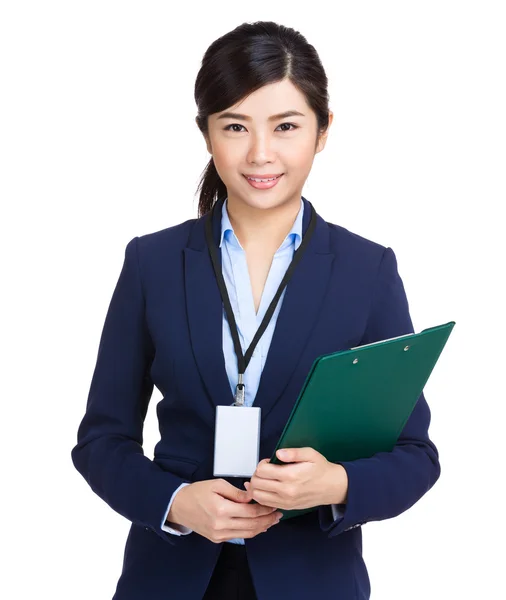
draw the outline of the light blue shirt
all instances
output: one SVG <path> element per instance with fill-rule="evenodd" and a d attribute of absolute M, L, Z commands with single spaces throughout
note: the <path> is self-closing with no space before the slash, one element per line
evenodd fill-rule
<path fill-rule="evenodd" d="M 235 234 L 228 215 L 227 200 L 223 203 L 221 225 L 220 247 L 222 251 L 222 270 L 237 326 L 243 354 L 247 351 L 280 284 L 292 260 L 294 253 L 301 244 L 304 205 L 301 197 L 300 209 L 291 229 L 274 255 L 258 309 L 256 314 L 245 252 Z M 245 406 L 252 406 L 254 402 L 279 313 L 287 288 L 285 287 L 267 328 L 257 344 L 244 375 L 245 393 Z M 226 370 L 232 394 L 235 394 L 238 377 L 238 363 L 225 310 L 223 307 L 223 350 Z M 173 494 L 162 522 L 162 530 L 177 535 L 192 533 L 191 529 L 179 525 L 177 530 L 164 524 L 176 493 L 188 483 L 182 483 Z M 241 545 L 245 543 L 243 538 L 235 538 L 227 541 Z M 332 505 L 334 520 L 339 516 L 337 505 Z"/>

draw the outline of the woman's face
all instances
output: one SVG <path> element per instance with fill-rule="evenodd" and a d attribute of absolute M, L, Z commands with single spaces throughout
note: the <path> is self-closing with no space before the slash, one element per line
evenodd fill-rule
<path fill-rule="evenodd" d="M 253 208 L 271 208 L 292 203 L 299 204 L 303 186 L 310 172 L 315 154 L 324 149 L 328 131 L 321 137 L 316 148 L 317 126 L 316 115 L 306 102 L 304 95 L 287 79 L 263 87 L 225 111 L 212 114 L 208 119 L 209 136 L 206 140 L 208 150 L 212 155 L 216 169 L 227 189 L 228 202 L 233 203 L 245 203 Z M 275 186 L 268 189 L 257 189 L 251 186 L 245 176 L 270 176 L 282 174 Z M 288 111 L 297 111 L 299 114 L 272 118 Z M 329 110 L 329 129 L 334 115 Z M 235 112 L 234 116 L 226 115 Z"/>

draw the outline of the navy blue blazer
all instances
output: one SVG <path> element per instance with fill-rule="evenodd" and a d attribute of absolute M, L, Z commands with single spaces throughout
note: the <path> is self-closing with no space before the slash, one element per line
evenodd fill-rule
<path fill-rule="evenodd" d="M 132 239 L 126 246 L 124 262 L 106 316 L 84 416 L 79 426 L 77 444 L 72 450 L 72 462 L 91 487 L 111 508 L 132 522 L 114 600 L 197 600 L 203 597 L 222 547 L 194 532 L 187 536 L 174 536 L 160 529 L 170 496 L 181 483 L 212 479 L 215 407 L 233 403 L 222 351 L 222 302 L 205 241 L 204 225 L 208 215 Z M 254 405 L 262 407 L 260 460 L 271 456 L 312 363 L 319 355 L 413 332 L 406 295 L 393 250 L 324 220 L 318 214 L 316 230 L 287 288 Z M 370 581 L 362 556 L 362 524 L 391 518 L 408 509 L 430 489 L 441 473 L 437 448 L 428 436 L 430 410 L 422 393 L 392 452 L 383 452 L 369 458 L 342 463 L 349 477 L 348 499 L 344 515 L 334 522 L 329 504 L 277 525 L 245 542 L 251 573 L 259 600 L 304 599 L 366 600 L 370 595 Z M 155 448 L 153 461 L 143 454 L 143 424 L 154 385 L 164 395 L 156 407 L 161 437 Z M 219 243 L 221 209 L 215 211 L 213 226 L 215 241 Z M 303 232 L 308 228 L 310 205 L 304 197 Z M 243 490 L 244 478 L 223 478 Z"/>

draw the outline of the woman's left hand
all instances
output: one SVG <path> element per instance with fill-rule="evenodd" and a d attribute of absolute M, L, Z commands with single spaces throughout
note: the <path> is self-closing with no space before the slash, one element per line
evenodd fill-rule
<path fill-rule="evenodd" d="M 329 462 L 322 454 L 310 447 L 284 449 L 277 451 L 277 457 L 281 460 L 292 464 L 271 464 L 268 458 L 259 462 L 250 482 L 246 482 L 245 486 L 249 493 L 250 498 L 263 505 L 288 510 L 294 510 L 329 504 L 339 504 L 346 503 L 348 480 L 346 471 L 342 465 Z"/>

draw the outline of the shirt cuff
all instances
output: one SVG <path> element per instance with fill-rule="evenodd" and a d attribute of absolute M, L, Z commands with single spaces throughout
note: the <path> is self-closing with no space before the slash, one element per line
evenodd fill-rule
<path fill-rule="evenodd" d="M 181 535 L 187 535 L 193 532 L 193 530 L 189 528 L 182 525 L 176 524 L 172 524 L 172 526 L 165 525 L 166 518 L 170 511 L 171 506 L 178 491 L 185 486 L 191 484 L 185 482 L 180 485 L 174 492 L 171 498 L 166 511 L 162 520 L 161 527 L 162 530 L 168 533 L 180 536 Z"/>
<path fill-rule="evenodd" d="M 344 505 L 336 504 L 331 504 L 332 513 L 333 517 L 333 521 L 344 516 L 344 509 L 341 507 Z"/>

